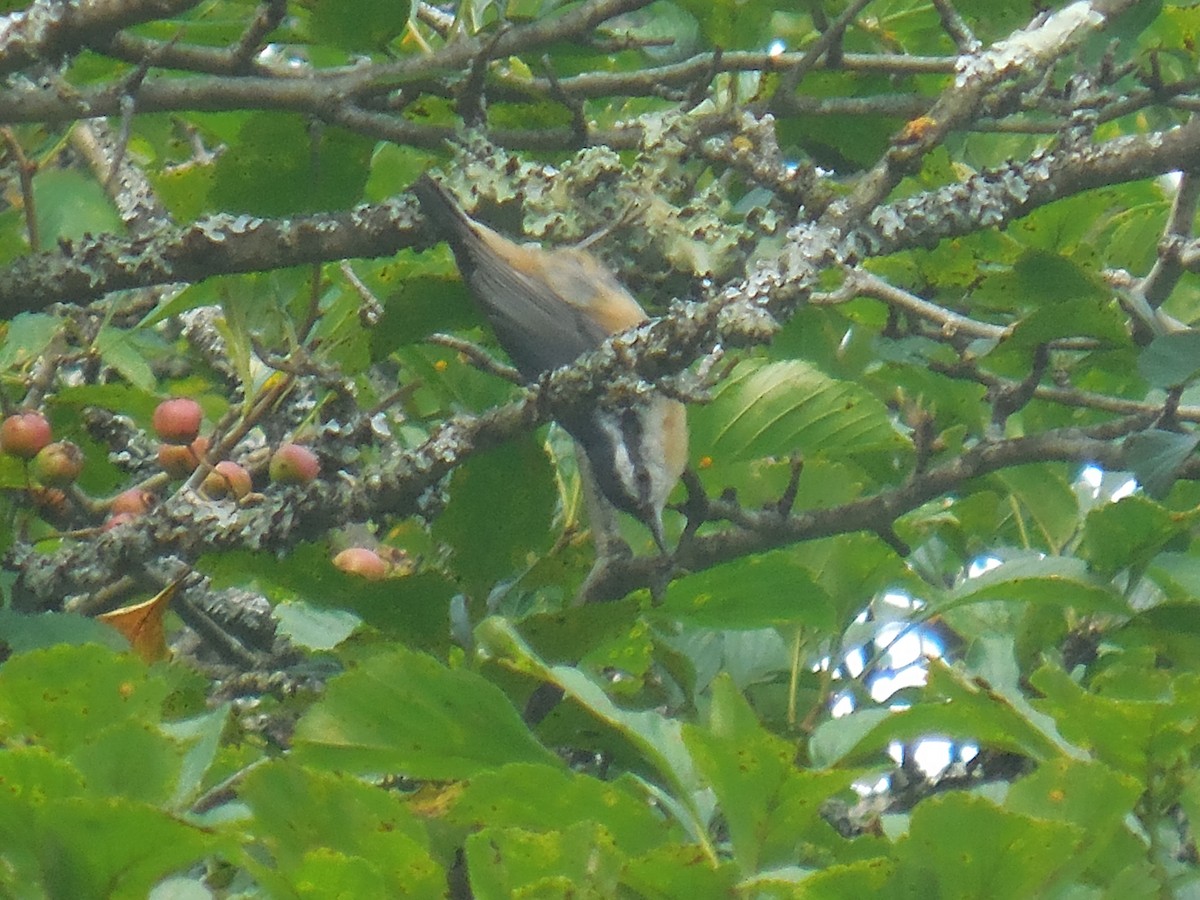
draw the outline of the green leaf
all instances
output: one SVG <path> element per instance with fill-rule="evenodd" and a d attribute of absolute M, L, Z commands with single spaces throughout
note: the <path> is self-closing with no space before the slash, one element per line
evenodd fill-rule
<path fill-rule="evenodd" d="M 22 805 L 6 798 L 0 802 L 0 846 L 4 846 L 7 871 L 0 874 L 0 888 L 9 877 L 20 889 L 17 895 L 72 898 L 145 897 L 154 885 L 168 875 L 181 871 L 222 848 L 233 852 L 233 845 L 155 809 L 125 799 L 78 797 L 66 799 L 34 800 Z"/>
<path fill-rule="evenodd" d="M 433 650 L 445 647 L 449 641 L 449 600 L 462 589 L 442 574 L 431 571 L 373 582 L 341 572 L 332 565 L 330 547 L 324 543 L 300 544 L 283 557 L 268 552 L 228 551 L 206 555 L 197 562 L 197 569 L 213 578 L 215 586 L 224 587 L 254 583 L 274 602 L 300 600 L 312 607 L 350 613 L 358 617 L 367 625 L 415 649 Z"/>
<path fill-rule="evenodd" d="M 130 644 L 110 626 L 75 613 L 55 613 L 25 614 L 6 609 L 0 609 L 0 657 L 13 653 L 20 653 L 39 648 L 47 648 L 57 644 L 95 644 L 104 646 L 114 651 L 128 650 Z M 23 478 L 13 485 L 23 484 Z"/>
<path fill-rule="evenodd" d="M 776 363 L 749 361 L 740 364 L 717 388 L 712 402 L 690 415 L 695 451 L 719 461 L 754 459 L 769 456 L 788 456 L 795 453 L 836 458 L 883 451 L 906 454 L 910 446 L 895 428 L 885 406 L 855 383 L 833 380 L 805 362 L 794 360 Z"/>
<path fill-rule="evenodd" d="M 507 900 L 519 897 L 579 897 L 598 898 L 619 896 L 618 886 L 624 859 L 615 847 L 610 836 L 602 827 L 590 822 L 578 822 L 560 831 L 539 833 L 513 828 L 488 827 L 468 837 L 465 849 L 472 893 L 479 900 Z"/>
<path fill-rule="evenodd" d="M 205 779 L 217 757 L 222 735 L 229 718 L 230 706 L 226 703 L 190 719 L 164 723 L 160 725 L 161 730 L 178 742 L 187 746 L 179 776 L 170 805 L 174 808 L 181 808 L 198 796 Z"/>
<path fill-rule="evenodd" d="M 84 776 L 73 765 L 42 747 L 17 745 L 7 747 L 0 755 L 0 780 L 10 797 L 28 802 L 35 798 L 59 798 L 81 796 L 87 791 Z"/>
<path fill-rule="evenodd" d="M 820 816 L 822 806 L 830 797 L 848 788 L 858 773 L 801 771 L 794 766 L 795 745 L 765 731 L 728 676 L 721 676 L 712 685 L 712 700 L 707 727 L 684 726 L 683 737 L 703 778 L 712 786 L 728 828 L 737 864 L 743 875 L 794 862 L 797 845 L 813 841 L 814 832 L 832 834 Z"/>
<path fill-rule="evenodd" d="M 351 635 L 361 623 L 361 619 L 352 613 L 341 610 L 326 610 L 315 608 L 303 602 L 295 601 L 274 606 L 274 614 L 279 624 L 280 633 L 297 645 L 316 650 L 331 650 Z"/>
<path fill-rule="evenodd" d="M 624 879 L 639 896 L 661 900 L 692 897 L 699 898 L 736 896 L 737 869 L 732 861 L 718 862 L 704 858 L 695 845 L 671 844 L 629 861 L 625 867 Z"/>
<path fill-rule="evenodd" d="M 1133 495 L 1094 509 L 1087 516 L 1079 554 L 1100 574 L 1110 576 L 1123 569 L 1131 567 L 1140 571 L 1174 538 L 1186 528 L 1188 523 L 1158 504 L 1144 497 Z"/>
<path fill-rule="evenodd" d="M 71 753 L 70 758 L 85 778 L 90 792 L 124 797 L 157 806 L 165 805 L 171 797 L 181 769 L 183 751 L 150 724 L 126 721 L 101 731 Z"/>
<path fill-rule="evenodd" d="M 1095 611 L 1128 612 L 1126 603 L 1107 582 L 1089 573 L 1087 565 L 1083 560 L 1072 557 L 1037 557 L 1029 556 L 1009 560 L 977 576 L 962 581 L 948 596 L 947 605 L 934 604 L 941 611 L 964 604 L 991 601 L 1000 601 L 1069 606 L 1081 611 Z"/>
<path fill-rule="evenodd" d="M 1154 429 L 1132 435 L 1125 440 L 1126 459 L 1130 469 L 1148 494 L 1158 498 L 1165 496 L 1175 482 L 1181 469 L 1200 443 L 1200 432 L 1178 432 Z"/>
<path fill-rule="evenodd" d="M 384 315 L 371 333 L 373 356 L 380 359 L 400 347 L 421 341 L 436 332 L 452 332 L 480 326 L 481 318 L 461 280 L 449 275 L 441 276 L 411 271 L 394 286 L 380 285 L 388 291 L 384 298 Z"/>
<path fill-rule="evenodd" d="M 535 655 L 507 620 L 494 616 L 486 619 L 476 628 L 475 635 L 482 651 L 515 670 L 556 686 L 592 716 L 628 743 L 667 783 L 672 794 L 681 805 L 677 813 L 696 838 L 700 836 L 699 813 L 692 804 L 691 796 L 698 786 L 691 758 L 683 747 L 679 721 L 652 710 L 628 710 L 618 707 L 607 695 L 602 687 L 586 674 L 570 666 L 551 666 Z"/>
<path fill-rule="evenodd" d="M 1154 387 L 1169 388 L 1185 384 L 1193 379 L 1200 367 L 1200 331 L 1189 330 L 1157 336 L 1142 352 L 1138 359 L 1138 372 Z"/>
<path fill-rule="evenodd" d="M 224 210 L 267 216 L 283 216 L 344 209 L 359 201 L 367 178 L 374 141 L 334 127 L 311 128 L 297 114 L 263 112 L 250 115 L 238 135 L 236 149 L 221 156 L 215 168 L 211 200 Z"/>
<path fill-rule="evenodd" d="M 137 347 L 131 336 L 131 332 L 110 326 L 104 326 L 100 330 L 95 341 L 95 348 L 104 363 L 113 367 L 133 386 L 143 391 L 150 392 L 156 389 L 156 378 L 142 351 Z"/>
<path fill-rule="evenodd" d="M 24 367 L 44 353 L 51 344 L 63 325 L 57 317 L 41 313 L 21 313 L 9 320 L 3 345 L 0 349 L 0 371 Z"/>
<path fill-rule="evenodd" d="M 314 40 L 347 50 L 380 50 L 408 26 L 410 0 L 315 0 L 310 17 L 310 29 Z"/>
<path fill-rule="evenodd" d="M 810 751 L 815 764 L 829 766 L 848 760 L 866 759 L 882 753 L 890 742 L 919 740 L 934 734 L 1027 755 L 1039 760 L 1081 755 L 1079 751 L 1059 734 L 1054 720 L 1022 698 L 1014 697 L 1007 685 L 1000 683 L 994 688 L 981 677 L 977 678 L 937 661 L 930 661 L 927 684 L 920 696 L 921 701 L 908 708 L 886 711 L 868 708 L 820 724 L 811 738 Z M 1008 642 L 1007 656 L 1011 662 L 1011 638 Z"/>
<path fill-rule="evenodd" d="M 448 813 L 449 820 L 474 829 L 487 825 L 519 828 L 531 831 L 562 831 L 577 823 L 586 821 L 601 825 L 622 853 L 639 854 L 660 846 L 669 839 L 679 837 L 677 827 L 649 804 L 643 790 L 628 775 L 609 782 L 546 765 L 511 764 L 490 772 L 483 772 L 470 779 Z"/>
<path fill-rule="evenodd" d="M 1056 263 L 1043 272 L 1040 264 L 1028 273 L 1029 282 L 1036 285 L 1039 293 L 1051 292 L 1056 296 L 1054 302 L 1039 306 L 1015 324 L 1012 335 L 999 346 L 1004 350 L 1026 352 L 1060 338 L 1084 336 L 1113 344 L 1126 344 L 1128 340 L 1125 315 L 1115 300 L 1111 299 L 1107 290 L 1102 290 L 1081 275 L 1077 268 L 1053 255 Z M 1066 270 L 1075 273 L 1074 284 L 1067 285 L 1054 269 L 1061 268 L 1057 263 L 1065 263 Z M 1069 297 L 1072 291 L 1083 293 L 1083 297 Z"/>
<path fill-rule="evenodd" d="M 745 558 L 675 580 L 669 585 L 664 602 L 653 611 L 652 616 L 707 628 L 746 629 L 785 625 L 803 625 L 831 631 L 835 624 L 833 607 L 828 596 L 790 551 L 779 551 Z"/>
<path fill-rule="evenodd" d="M 509 441 L 488 452 L 474 455 L 454 471 L 449 486 L 449 500 L 433 527 L 434 536 L 453 550 L 455 568 L 476 594 L 485 594 L 492 585 L 521 571 L 528 565 L 530 553 L 549 547 L 555 537 L 552 524 L 557 498 L 554 469 L 542 445 L 530 437 Z"/>
<path fill-rule="evenodd" d="M 101 185 L 80 170 L 47 166 L 38 171 L 33 180 L 33 198 L 36 205 L 40 241 L 43 247 L 51 246 L 59 240 L 77 240 L 89 234 L 118 233 L 124 230 L 121 220 Z"/>
<path fill-rule="evenodd" d="M 506 697 L 498 688 L 471 671 L 447 668 L 430 657 L 403 649 L 370 658 L 353 670 L 330 681 L 325 697 L 302 717 L 296 728 L 294 754 L 303 762 L 336 770 L 375 773 L 402 772 L 415 778 L 436 779 L 464 778 L 506 763 L 523 762 L 555 763 L 557 758 L 536 741 Z"/>
<path fill-rule="evenodd" d="M 1031 684 L 1045 696 L 1033 701 L 1033 705 L 1055 719 L 1064 736 L 1090 751 L 1100 761 L 1135 778 L 1144 777 L 1156 730 L 1156 723 L 1162 713 L 1162 704 L 1156 702 L 1115 700 L 1088 693 L 1059 668 L 1045 665 L 1031 676 Z"/>
<path fill-rule="evenodd" d="M 1126 817 L 1133 813 L 1135 805 L 1145 788 L 1141 781 L 1094 761 L 1059 759 L 1045 761 L 1031 774 L 1015 782 L 1007 795 L 1005 808 L 1030 816 L 1067 822 L 1085 829 L 1095 835 L 1110 834 L 1122 827 Z"/>
<path fill-rule="evenodd" d="M 1019 506 L 1014 514 L 1022 517 L 1018 529 L 1028 528 L 1023 518 L 1028 516 L 1037 533 L 1028 536 L 1030 541 L 1055 553 L 1061 551 L 1078 527 L 1079 511 L 1077 497 L 1062 465 L 1044 463 L 1007 468 L 991 477 L 1004 487 L 1004 492 Z"/>
<path fill-rule="evenodd" d="M 880 894 L 884 885 L 894 872 L 894 864 L 880 857 L 844 865 L 833 865 L 820 869 L 803 880 L 802 895 L 805 900 L 842 900 L 849 897 L 866 897 Z"/>
<path fill-rule="evenodd" d="M 23 739 L 66 753 L 88 742 L 97 731 L 123 722 L 146 724 L 158 721 L 167 686 L 131 654 L 118 655 L 96 645 L 71 646 L 61 645 L 14 656 L 0 668 L 0 729 L 7 740 Z"/>
<path fill-rule="evenodd" d="M 311 853 L 334 853 L 373 862 L 375 875 L 386 885 L 385 896 L 436 896 L 445 885 L 445 875 L 430 854 L 424 825 L 405 805 L 402 795 L 340 775 L 315 771 L 289 761 L 276 760 L 249 772 L 239 788 L 239 794 L 255 815 L 247 827 L 270 849 L 278 870 L 294 884 L 304 885 L 314 861 Z"/>
<path fill-rule="evenodd" d="M 1057 873 L 1069 864 L 1081 831 L 1066 823 L 1037 819 L 1002 810 L 984 799 L 958 794 L 949 794 L 924 801 L 914 810 L 908 835 L 896 847 L 897 868 L 881 896 L 988 898 L 992 900 L 1020 900 L 1048 893 Z"/>

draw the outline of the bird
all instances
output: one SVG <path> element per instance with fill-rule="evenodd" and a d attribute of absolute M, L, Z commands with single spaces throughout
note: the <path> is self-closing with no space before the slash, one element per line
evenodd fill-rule
<path fill-rule="evenodd" d="M 512 241 L 468 215 L 449 190 L 425 172 L 412 187 L 423 212 L 447 240 L 468 290 L 491 324 L 499 343 L 523 378 L 531 383 L 544 373 L 576 361 L 580 355 L 599 348 L 608 337 L 649 321 L 646 312 L 610 269 L 589 252 L 576 247 L 546 248 Z M 668 555 L 662 518 L 667 499 L 686 467 L 688 450 L 686 407 L 680 402 L 656 392 L 636 398 L 601 404 L 592 410 L 560 416 L 559 420 L 586 458 L 580 468 L 591 474 L 601 495 L 615 508 L 633 515 L 648 528 L 661 554 Z"/>

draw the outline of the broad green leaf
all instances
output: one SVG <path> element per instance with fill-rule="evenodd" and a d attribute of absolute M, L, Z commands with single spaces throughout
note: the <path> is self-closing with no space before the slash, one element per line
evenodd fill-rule
<path fill-rule="evenodd" d="M 1129 468 L 1148 494 L 1157 498 L 1163 497 L 1173 485 L 1181 469 L 1200 443 L 1200 432 L 1178 432 L 1156 429 L 1134 434 L 1125 440 L 1126 458 Z"/>
<path fill-rule="evenodd" d="M 161 723 L 160 729 L 180 743 L 188 746 L 183 758 L 180 774 L 171 803 L 172 807 L 179 808 L 196 797 L 217 757 L 223 732 L 229 718 L 230 705 L 226 703 L 190 719 Z"/>
<path fill-rule="evenodd" d="M 104 363 L 113 367 L 134 387 L 147 392 L 155 390 L 156 378 L 144 355 L 131 338 L 131 332 L 111 326 L 105 326 L 100 329 L 95 342 L 95 348 Z"/>
<path fill-rule="evenodd" d="M 300 601 L 278 604 L 274 609 L 274 614 L 278 621 L 280 632 L 297 645 L 316 650 L 331 650 L 351 635 L 362 622 L 355 614 L 340 610 L 319 609 Z"/>
<path fill-rule="evenodd" d="M 89 741 L 96 732 L 125 722 L 142 725 L 157 722 L 168 687 L 131 654 L 117 654 L 96 645 L 61 645 L 14 656 L 0 667 L 0 727 L 6 740 L 22 739 L 66 753 Z"/>
<path fill-rule="evenodd" d="M 312 125 L 297 114 L 270 111 L 254 113 L 246 121 L 237 137 L 236 149 L 221 156 L 215 167 L 211 201 L 224 210 L 266 216 L 283 216 L 344 209 L 359 201 L 367 178 L 374 141 L 335 127 Z M 406 19 L 400 19 L 395 26 L 402 27 Z"/>
<path fill-rule="evenodd" d="M 48 799 L 80 796 L 87 792 L 88 787 L 81 772 L 67 761 L 42 747 L 34 746 L 9 746 L 0 755 L 0 783 L 4 784 L 8 797 L 28 803 L 38 798 Z"/>
<path fill-rule="evenodd" d="M 894 864 L 882 857 L 841 865 L 833 865 L 819 869 L 803 880 L 801 896 L 806 900 L 842 900 L 849 897 L 866 897 L 878 895 L 894 871 Z"/>
<path fill-rule="evenodd" d="M 533 832 L 515 828 L 488 827 L 468 837 L 465 848 L 472 895 L 480 900 L 506 900 L 517 897 L 578 897 L 597 898 L 618 896 L 623 859 L 606 830 L 593 822 L 573 823 L 561 831 Z"/>
<path fill-rule="evenodd" d="M 302 885 L 314 851 L 330 851 L 377 862 L 389 896 L 418 896 L 444 882 L 444 875 L 430 854 L 424 824 L 405 805 L 402 795 L 345 776 L 317 771 L 286 761 L 273 761 L 250 772 L 237 791 L 255 815 L 246 826 L 269 849 L 281 874 Z"/>
<path fill-rule="evenodd" d="M 71 753 L 70 758 L 86 780 L 90 792 L 123 797 L 161 807 L 170 800 L 181 770 L 183 750 L 151 724 L 125 721 L 101 731 Z"/>
<path fill-rule="evenodd" d="M 1121 827 L 1134 808 L 1145 787 L 1137 779 L 1115 771 L 1099 762 L 1060 759 L 1044 761 L 1032 774 L 1015 782 L 1007 795 L 1005 806 L 1015 812 L 1040 818 L 1065 821 L 1099 835 L 1110 833 Z"/>
<path fill-rule="evenodd" d="M 465 778 L 508 762 L 555 763 L 556 757 L 537 742 L 507 698 L 498 688 L 470 670 L 448 669 L 429 656 L 399 649 L 365 660 L 354 669 L 330 681 L 325 696 L 302 717 L 296 728 L 294 754 L 303 762 L 331 769 L 368 773 L 396 772 L 423 779 Z"/>
<path fill-rule="evenodd" d="M 293 869 L 277 874 L 295 890 L 298 897 L 314 900 L 335 896 L 362 897 L 404 896 L 395 892 L 399 889 L 384 877 L 382 862 L 342 853 L 326 847 L 317 847 L 305 853 L 302 859 Z M 386 867 L 392 868 L 395 854 L 393 849 L 392 857 L 387 860 Z M 429 889 L 435 889 L 436 881 L 425 886 Z"/>
<path fill-rule="evenodd" d="M 628 775 L 610 782 L 544 765 L 512 764 L 472 777 L 451 806 L 446 818 L 473 829 L 487 825 L 498 827 L 515 827 L 533 831 L 562 831 L 577 823 L 588 821 L 603 826 L 617 848 L 628 854 L 642 854 L 680 835 L 678 827 L 649 804 L 643 790 Z"/>
<path fill-rule="evenodd" d="M 521 620 L 521 634 L 535 652 L 544 657 L 562 659 L 579 659 L 599 644 L 619 639 L 629 632 L 631 624 L 637 620 L 641 605 L 635 600 L 627 598 L 609 603 L 572 606 L 551 612 L 531 614 Z"/>
<path fill-rule="evenodd" d="M 914 810 L 908 835 L 897 844 L 894 875 L 880 896 L 903 896 L 973 898 L 993 900 L 1025 900 L 1048 890 L 1057 874 L 1069 865 L 1082 831 L 1066 823 L 1032 818 L 1003 810 L 983 799 L 960 794 L 949 794 L 925 800 Z"/>
<path fill-rule="evenodd" d="M 25 312 L 17 315 L 8 321 L 8 325 L 3 344 L 0 348 L 0 371 L 24 367 L 45 352 L 63 325 L 57 317 L 42 313 L 31 313 Z"/>
<path fill-rule="evenodd" d="M 493 584 L 521 572 L 529 563 L 529 554 L 549 547 L 556 535 L 552 525 L 557 497 L 553 467 L 542 445 L 531 438 L 509 441 L 485 453 L 475 455 L 455 469 L 450 481 L 448 502 L 432 527 L 435 537 L 449 546 L 454 552 L 453 566 L 475 594 L 485 594 Z"/>
<path fill-rule="evenodd" d="M 210 576 L 219 588 L 253 583 L 273 602 L 301 601 L 315 608 L 353 614 L 388 637 L 398 639 L 411 648 L 433 650 L 445 647 L 449 641 L 448 602 L 461 589 L 444 575 L 430 571 L 373 582 L 341 572 L 332 565 L 332 552 L 325 543 L 300 544 L 283 557 L 267 552 L 227 551 L 202 557 L 196 567 Z"/>
<path fill-rule="evenodd" d="M 393 38 L 402 33 L 408 25 L 410 0 L 315 0 L 310 17 L 310 30 L 315 41 L 348 50 L 379 51 Z"/>
<path fill-rule="evenodd" d="M 159 810 L 126 799 L 82 797 L 62 799 L 31 799 L 27 804 L 0 802 L 0 841 L 9 870 L 0 875 L 0 888 L 8 877 L 20 887 L 19 896 L 78 898 L 146 897 L 153 885 L 168 875 L 182 871 L 223 848 L 227 852 L 237 849 L 233 843 L 186 824 Z"/>
<path fill-rule="evenodd" d="M 1144 778 L 1156 730 L 1156 721 L 1162 716 L 1163 704 L 1150 701 L 1116 700 L 1093 695 L 1085 690 L 1060 669 L 1045 665 L 1032 675 L 1030 682 L 1043 696 L 1032 701 L 1033 705 L 1054 718 L 1065 737 L 1091 752 L 1096 758 L 1119 772 Z"/>
<path fill-rule="evenodd" d="M 920 593 L 922 586 L 907 568 L 894 549 L 874 535 L 853 534 L 805 542 L 793 550 L 795 561 L 805 568 L 832 603 L 837 628 L 846 628 L 861 610 L 865 599 L 887 590 L 907 588 L 915 595 Z"/>
<path fill-rule="evenodd" d="M 677 620 L 695 626 L 725 629 L 755 629 L 769 626 L 804 625 L 830 631 L 835 625 L 834 611 L 829 597 L 787 550 L 745 558 L 675 580 L 669 585 L 665 600 L 653 612 L 653 617 Z"/>
<path fill-rule="evenodd" d="M 1099 573 L 1110 576 L 1125 568 L 1144 569 L 1162 549 L 1186 528 L 1188 523 L 1162 506 L 1144 497 L 1134 495 L 1094 509 L 1087 515 L 1079 554 Z"/>
<path fill-rule="evenodd" d="M 821 807 L 830 797 L 848 788 L 857 773 L 802 771 L 795 766 L 795 745 L 764 730 L 727 675 L 716 680 L 712 687 L 712 702 L 706 727 L 685 726 L 683 736 L 701 775 L 716 793 L 719 807 L 727 825 L 735 859 L 744 876 L 766 868 L 795 862 L 798 846 L 814 842 L 822 832 L 828 841 L 833 835 L 820 815 Z"/>
<path fill-rule="evenodd" d="M 821 768 L 828 768 L 837 764 L 866 744 L 871 736 L 882 726 L 886 727 L 887 723 L 895 714 L 889 710 L 876 708 L 857 710 L 849 714 L 829 719 L 821 723 L 814 731 L 809 743 L 809 754 L 814 766 Z"/>
<path fill-rule="evenodd" d="M 835 381 L 801 360 L 775 363 L 748 361 L 740 364 L 716 389 L 712 403 L 691 413 L 694 450 L 719 462 L 801 454 L 833 457 L 883 451 L 908 453 L 909 445 L 894 427 L 887 409 L 873 396 L 851 382 Z"/>
<path fill-rule="evenodd" d="M 129 650 L 128 642 L 112 628 L 93 619 L 72 613 L 55 613 L 25 614 L 6 609 L 0 609 L 0 645 L 6 653 L 17 653 L 42 648 L 48 648 L 56 644 L 98 644 L 115 651 Z"/>
<path fill-rule="evenodd" d="M 928 682 L 920 697 L 911 707 L 888 711 L 865 709 L 821 723 L 815 731 L 810 743 L 810 752 L 816 765 L 829 766 L 848 760 L 864 760 L 881 753 L 891 741 L 916 741 L 933 734 L 1020 753 L 1040 760 L 1079 755 L 1079 751 L 1069 745 L 1055 729 L 1055 722 L 1044 712 L 1025 703 L 1018 705 L 990 686 L 936 660 L 929 662 Z"/>
<path fill-rule="evenodd" d="M 737 868 L 732 861 L 716 861 L 708 858 L 694 845 L 670 844 L 627 862 L 622 879 L 641 896 L 658 900 L 672 900 L 676 898 L 728 897 L 736 895 Z"/>
<path fill-rule="evenodd" d="M 40 170 L 33 179 L 33 197 L 37 211 L 39 237 L 44 248 L 60 240 L 75 240 L 90 234 L 117 233 L 123 231 L 123 225 L 102 185 L 82 171 L 72 168 L 47 167 Z"/>
<path fill-rule="evenodd" d="M 380 142 L 373 152 L 371 159 L 371 173 L 364 190 L 365 199 L 369 202 L 378 202 L 406 191 L 418 177 L 435 163 L 438 157 L 434 154 L 422 149 L 388 142 Z"/>
<path fill-rule="evenodd" d="M 1077 276 L 1073 285 L 1067 286 L 1056 271 L 1042 272 L 1040 263 L 1029 272 L 1029 279 L 1039 285 L 1039 293 L 1050 292 L 1058 297 L 1055 301 L 1039 307 L 1016 323 L 1011 336 L 999 346 L 1005 351 L 1016 351 L 1025 356 L 1036 347 L 1060 338 L 1082 336 L 1091 337 L 1114 344 L 1122 344 L 1128 341 L 1125 316 L 1118 304 L 1110 298 L 1108 290 L 1100 290 L 1073 267 L 1067 268 Z M 1071 296 L 1067 291 L 1077 291 L 1087 296 Z"/>
<path fill-rule="evenodd" d="M 1079 526 L 1079 512 L 1077 498 L 1063 467 L 1055 464 L 1035 464 L 1008 468 L 997 473 L 991 477 L 1002 485 L 1015 506 L 1014 515 L 1019 517 L 1018 531 L 1027 538 L 1024 545 L 1043 547 L 1055 553 L 1060 552 Z"/>
<path fill-rule="evenodd" d="M 691 796 L 698 786 L 693 764 L 681 741 L 681 722 L 653 710 L 627 710 L 616 705 L 596 682 L 578 669 L 566 665 L 551 666 L 534 654 L 510 623 L 498 617 L 488 617 L 476 629 L 476 637 L 481 650 L 502 664 L 556 686 L 568 697 L 585 709 L 588 713 L 631 745 L 649 765 L 657 771 L 680 806 L 681 822 L 698 838 L 700 834 L 699 815 Z"/>
<path fill-rule="evenodd" d="M 1182 385 L 1191 380 L 1200 369 L 1200 331 L 1189 330 L 1161 335 L 1155 338 L 1142 352 L 1138 359 L 1138 371 L 1153 387 L 1166 388 Z"/>
<path fill-rule="evenodd" d="M 436 332 L 454 332 L 480 327 L 482 319 L 460 278 L 442 272 L 444 266 L 431 263 L 432 252 L 421 256 L 422 267 L 404 266 L 404 277 L 397 279 L 394 284 L 385 283 L 378 286 L 387 292 L 381 297 L 385 313 L 370 335 L 373 356 L 378 360 L 401 347 L 421 341 Z M 426 274 L 436 268 L 438 274 Z"/>
<path fill-rule="evenodd" d="M 1083 560 L 1072 557 L 1042 557 L 1028 556 L 1009 560 L 977 576 L 962 581 L 947 597 L 946 602 L 934 604 L 941 611 L 964 604 L 991 601 L 1069 606 L 1081 611 L 1099 610 L 1117 612 L 1128 611 L 1125 602 L 1107 582 L 1091 574 Z"/>

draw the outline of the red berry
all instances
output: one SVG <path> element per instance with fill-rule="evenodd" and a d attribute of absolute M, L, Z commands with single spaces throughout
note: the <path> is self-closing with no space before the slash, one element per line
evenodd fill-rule
<path fill-rule="evenodd" d="M 154 495 L 147 491 L 135 488 L 131 488 L 117 495 L 110 504 L 109 511 L 112 516 L 127 515 L 135 517 L 146 513 L 154 504 Z"/>
<path fill-rule="evenodd" d="M 157 406 L 153 415 L 153 427 L 160 439 L 169 444 L 189 444 L 197 438 L 202 418 L 202 410 L 197 402 L 189 398 L 173 398 L 164 401 Z"/>
<path fill-rule="evenodd" d="M 50 424 L 40 412 L 21 412 L 8 417 L 0 424 L 0 445 L 6 453 L 25 459 L 32 459 L 40 450 L 51 442 L 52 434 Z"/>
<path fill-rule="evenodd" d="M 32 470 L 35 477 L 44 485 L 63 487 L 74 482 L 82 470 L 85 456 L 78 446 L 70 442 L 55 442 L 45 445 L 32 460 Z"/>
<path fill-rule="evenodd" d="M 352 547 L 341 551 L 333 559 L 334 566 L 348 574 L 356 575 L 373 581 L 385 579 L 389 572 L 389 566 L 379 555 L 372 550 L 360 547 Z"/>
<path fill-rule="evenodd" d="M 157 459 L 160 466 L 167 474 L 175 478 L 185 478 L 191 475 L 209 449 L 210 443 L 209 438 L 201 436 L 197 438 L 189 444 L 175 444 L 165 443 L 160 445 L 157 454 Z"/>
<path fill-rule="evenodd" d="M 128 512 L 122 512 L 110 516 L 103 524 L 102 530 L 107 531 L 125 524 L 135 521 L 137 517 L 136 515 Z"/>
<path fill-rule="evenodd" d="M 269 465 L 269 475 L 273 482 L 283 484 L 307 484 L 316 478 L 320 470 L 319 460 L 313 452 L 306 447 L 292 443 L 284 443 L 272 455 Z"/>
<path fill-rule="evenodd" d="M 247 495 L 252 489 L 252 481 L 249 472 L 241 465 L 228 460 L 224 460 L 217 463 L 205 479 L 203 483 L 203 489 L 210 497 L 217 499 L 228 497 L 237 500 Z"/>

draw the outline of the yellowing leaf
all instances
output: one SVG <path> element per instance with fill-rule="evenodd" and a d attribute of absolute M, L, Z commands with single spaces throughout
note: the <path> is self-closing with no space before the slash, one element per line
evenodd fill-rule
<path fill-rule="evenodd" d="M 168 652 L 164 634 L 163 618 L 180 583 L 177 579 L 149 600 L 99 615 L 97 619 L 112 626 L 128 640 L 132 648 L 145 662 L 150 663 L 163 659 Z"/>

